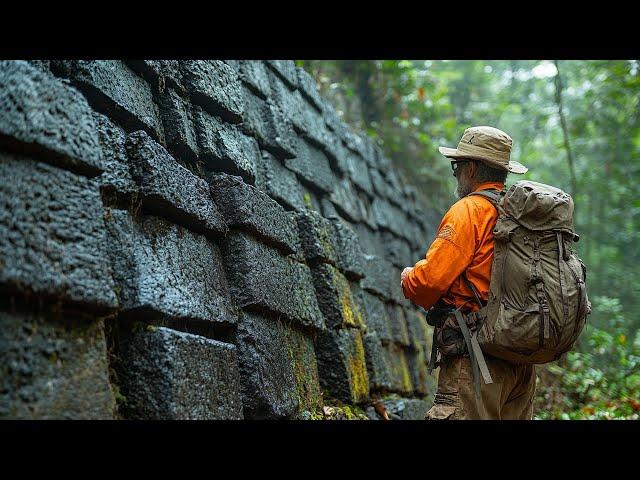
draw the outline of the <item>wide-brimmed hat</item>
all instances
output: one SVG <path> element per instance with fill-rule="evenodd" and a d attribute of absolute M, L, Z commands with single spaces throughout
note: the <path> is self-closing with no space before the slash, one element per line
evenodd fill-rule
<path fill-rule="evenodd" d="M 439 150 L 445 157 L 452 158 L 466 158 L 481 161 L 493 167 L 504 169 L 517 174 L 522 174 L 527 172 L 528 168 L 516 161 L 510 160 L 510 156 L 512 145 L 512 139 L 509 135 L 502 131 L 493 127 L 487 126 L 477 126 L 466 129 L 456 149 L 440 146 Z"/>

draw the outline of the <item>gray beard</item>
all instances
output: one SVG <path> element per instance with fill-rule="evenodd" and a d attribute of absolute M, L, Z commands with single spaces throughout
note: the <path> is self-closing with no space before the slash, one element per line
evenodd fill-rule
<path fill-rule="evenodd" d="M 458 199 L 460 199 L 471 193 L 472 191 L 471 187 L 468 185 L 464 185 L 459 182 L 456 189 L 455 194 L 457 195 Z"/>

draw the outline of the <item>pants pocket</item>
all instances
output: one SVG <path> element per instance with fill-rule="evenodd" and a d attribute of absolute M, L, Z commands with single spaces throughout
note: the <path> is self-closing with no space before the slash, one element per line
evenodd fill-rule
<path fill-rule="evenodd" d="M 442 420 L 453 419 L 456 412 L 457 407 L 452 405 L 434 404 L 425 416 L 425 420 Z"/>

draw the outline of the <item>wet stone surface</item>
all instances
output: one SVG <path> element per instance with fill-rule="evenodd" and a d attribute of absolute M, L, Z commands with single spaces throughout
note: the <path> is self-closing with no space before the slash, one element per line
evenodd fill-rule
<path fill-rule="evenodd" d="M 55 318 L 50 314 L 16 311 L 11 313 L 0 311 L 0 419 L 83 419 L 87 420 L 114 419 L 114 397 L 109 383 L 107 355 L 103 321 L 64 315 Z"/>
<path fill-rule="evenodd" d="M 222 243 L 223 257 L 233 296 L 237 306 L 247 309 L 268 314 L 283 315 L 288 319 L 301 325 L 315 329 L 325 328 L 323 317 L 318 306 L 310 270 L 307 266 L 283 255 L 275 249 L 260 242 L 250 235 L 239 231 L 231 231 Z"/>
<path fill-rule="evenodd" d="M 364 277 L 364 254 L 361 248 L 358 236 L 348 223 L 338 217 L 329 218 L 333 227 L 333 236 L 334 246 L 337 256 L 337 267 L 351 280 L 358 280 Z"/>
<path fill-rule="evenodd" d="M 101 189 L 108 192 L 110 197 L 117 196 L 122 196 L 130 200 L 133 195 L 138 192 L 138 187 L 132 177 L 129 168 L 129 160 L 126 153 L 125 146 L 127 136 L 125 131 L 114 123 L 107 117 L 96 112 L 92 112 L 95 123 L 99 141 L 103 152 L 103 157 L 104 171 L 97 179 Z"/>
<path fill-rule="evenodd" d="M 245 418 L 252 419 L 292 418 L 298 413 L 304 410 L 317 408 L 322 401 L 312 340 L 300 331 L 274 318 L 266 318 L 246 311 L 241 317 L 236 336 L 238 346 Z"/>
<path fill-rule="evenodd" d="M 395 303 L 387 303 L 386 307 L 389 317 L 389 323 L 393 342 L 399 345 L 406 347 L 410 346 L 410 342 L 407 324 L 403 308 Z"/>
<path fill-rule="evenodd" d="M 304 252 L 305 258 L 308 262 L 324 262 L 336 265 L 337 261 L 337 256 L 334 245 L 335 243 L 332 223 L 315 211 L 311 210 L 303 210 L 295 214 L 300 238 Z"/>
<path fill-rule="evenodd" d="M 369 385 L 364 348 L 361 332 L 356 329 L 347 328 L 339 330 L 327 330 L 318 335 L 316 342 L 316 350 L 321 387 L 327 390 L 331 397 L 347 403 L 361 403 L 367 401 L 369 397 Z"/>
<path fill-rule="evenodd" d="M 95 176 L 105 169 L 95 124 L 89 107 L 85 99 L 79 92 L 46 73 L 23 61 L 0 61 L 0 144 L 7 145 L 20 152 L 36 151 L 41 150 L 49 153 L 41 156 L 53 164 L 74 169 L 84 174 Z"/>
<path fill-rule="evenodd" d="M 166 88 L 163 92 L 157 95 L 160 114 L 165 133 L 167 148 L 174 153 L 185 160 L 194 161 L 199 155 L 199 149 L 191 112 L 191 107 L 185 99 L 181 96 L 172 88 Z"/>
<path fill-rule="evenodd" d="M 191 60 L 182 62 L 184 82 L 193 102 L 201 106 L 210 113 L 221 117 L 230 122 L 237 123 L 241 121 L 243 112 L 243 105 L 240 80 L 236 70 L 222 61 L 214 60 Z"/>
<path fill-rule="evenodd" d="M 269 67 L 287 84 L 289 88 L 297 88 L 298 84 L 297 74 L 295 64 L 295 62 L 291 60 L 266 60 L 265 63 Z"/>
<path fill-rule="evenodd" d="M 388 362 L 388 358 L 384 353 L 381 341 L 376 333 L 367 333 L 364 337 L 364 343 L 367 368 L 371 389 L 378 391 L 386 391 L 392 389 L 391 378 L 391 371 Z"/>
<path fill-rule="evenodd" d="M 71 79 L 72 83 L 86 96 L 92 107 L 116 120 L 128 131 L 144 129 L 157 141 L 163 141 L 164 135 L 159 117 L 158 106 L 154 103 L 152 92 L 148 83 L 130 69 L 124 62 L 115 60 L 69 60 L 60 61 L 56 60 L 51 63 L 55 73 Z"/>
<path fill-rule="evenodd" d="M 262 161 L 260 165 L 258 178 L 256 180 L 256 186 L 280 204 L 287 210 L 301 210 L 305 208 L 303 190 L 299 183 L 295 174 L 283 166 L 281 162 L 272 154 L 266 151 L 261 151 Z"/>
<path fill-rule="evenodd" d="M 382 342 L 388 343 L 393 340 L 390 323 L 389 315 L 384 302 L 375 295 L 363 289 L 362 294 L 363 304 L 364 306 L 367 331 L 375 332 Z"/>
<path fill-rule="evenodd" d="M 240 391 L 240 379 L 237 357 L 237 349 L 234 345 L 162 327 L 141 327 L 121 332 L 119 339 L 119 357 L 125 373 L 122 377 L 122 392 L 126 399 L 125 409 L 127 418 L 135 419 L 178 420 L 219 420 L 242 419 L 243 415 Z"/>
<path fill-rule="evenodd" d="M 285 160 L 285 166 L 296 173 L 306 183 L 319 191 L 329 193 L 333 190 L 336 179 L 332 171 L 326 156 L 320 149 L 310 144 L 305 139 L 299 139 L 296 149 L 297 153 L 296 158 L 288 159 Z"/>
<path fill-rule="evenodd" d="M 279 158 L 294 158 L 296 154 L 295 146 L 297 141 L 297 136 L 289 120 L 285 117 L 280 108 L 270 100 L 264 100 L 260 98 L 247 88 L 243 87 L 244 110 L 242 128 L 245 133 L 255 137 L 261 147 L 271 152 Z"/>
<path fill-rule="evenodd" d="M 223 236 L 227 230 L 225 220 L 211 197 L 208 183 L 182 166 L 160 145 L 155 142 L 142 130 L 129 135 L 126 141 L 126 149 L 131 165 L 130 170 L 140 189 L 140 197 L 147 210 L 194 230 L 216 236 Z"/>
<path fill-rule="evenodd" d="M 207 170 L 215 172 L 222 172 L 241 176 L 248 184 L 254 184 L 257 170 L 257 164 L 261 161 L 259 148 L 256 140 L 243 134 L 238 127 L 227 123 L 198 107 L 194 107 L 194 121 L 201 157 Z"/>
<path fill-rule="evenodd" d="M 178 90 L 182 94 L 186 93 L 183 84 L 183 75 L 180 67 L 181 61 L 177 60 L 126 60 L 127 65 L 146 80 L 150 85 L 154 93 L 161 93 L 168 87 Z"/>
<path fill-rule="evenodd" d="M 241 178 L 223 174 L 210 175 L 209 181 L 211 189 L 211 194 L 225 217 L 228 224 L 233 227 L 244 230 L 256 236 L 266 243 L 270 244 L 282 251 L 285 255 L 299 251 L 300 245 L 296 223 L 292 214 L 285 211 L 283 207 L 267 195 L 254 187 L 243 182 Z"/>
<path fill-rule="evenodd" d="M 106 220 L 109 242 L 109 254 L 121 310 L 146 315 L 162 315 L 174 318 L 182 318 L 210 322 L 235 322 L 228 286 L 219 249 L 204 236 L 156 217 L 148 216 L 133 218 L 124 210 L 110 210 Z"/>
<path fill-rule="evenodd" d="M 106 255 L 105 236 L 103 218 L 104 213 L 97 183 L 84 177 L 17 155 L 0 152 L 0 178 L 12 180 L 0 182 L 0 276 L 0 288 L 14 292 L 30 292 L 67 302 L 76 303 L 94 309 L 112 309 L 118 305 Z"/>
<path fill-rule="evenodd" d="M 319 306 L 324 316 L 327 327 L 332 328 L 352 327 L 357 328 L 365 328 L 365 322 L 363 313 L 351 290 L 349 282 L 336 268 L 331 265 L 321 263 L 312 268 L 313 278 Z"/>

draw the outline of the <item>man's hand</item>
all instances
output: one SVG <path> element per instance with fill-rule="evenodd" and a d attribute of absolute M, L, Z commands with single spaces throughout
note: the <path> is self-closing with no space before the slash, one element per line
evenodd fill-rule
<path fill-rule="evenodd" d="M 408 273 L 412 271 L 413 269 L 413 267 L 405 267 L 402 272 L 401 275 L 401 288 L 403 285 L 404 280 Z"/>

